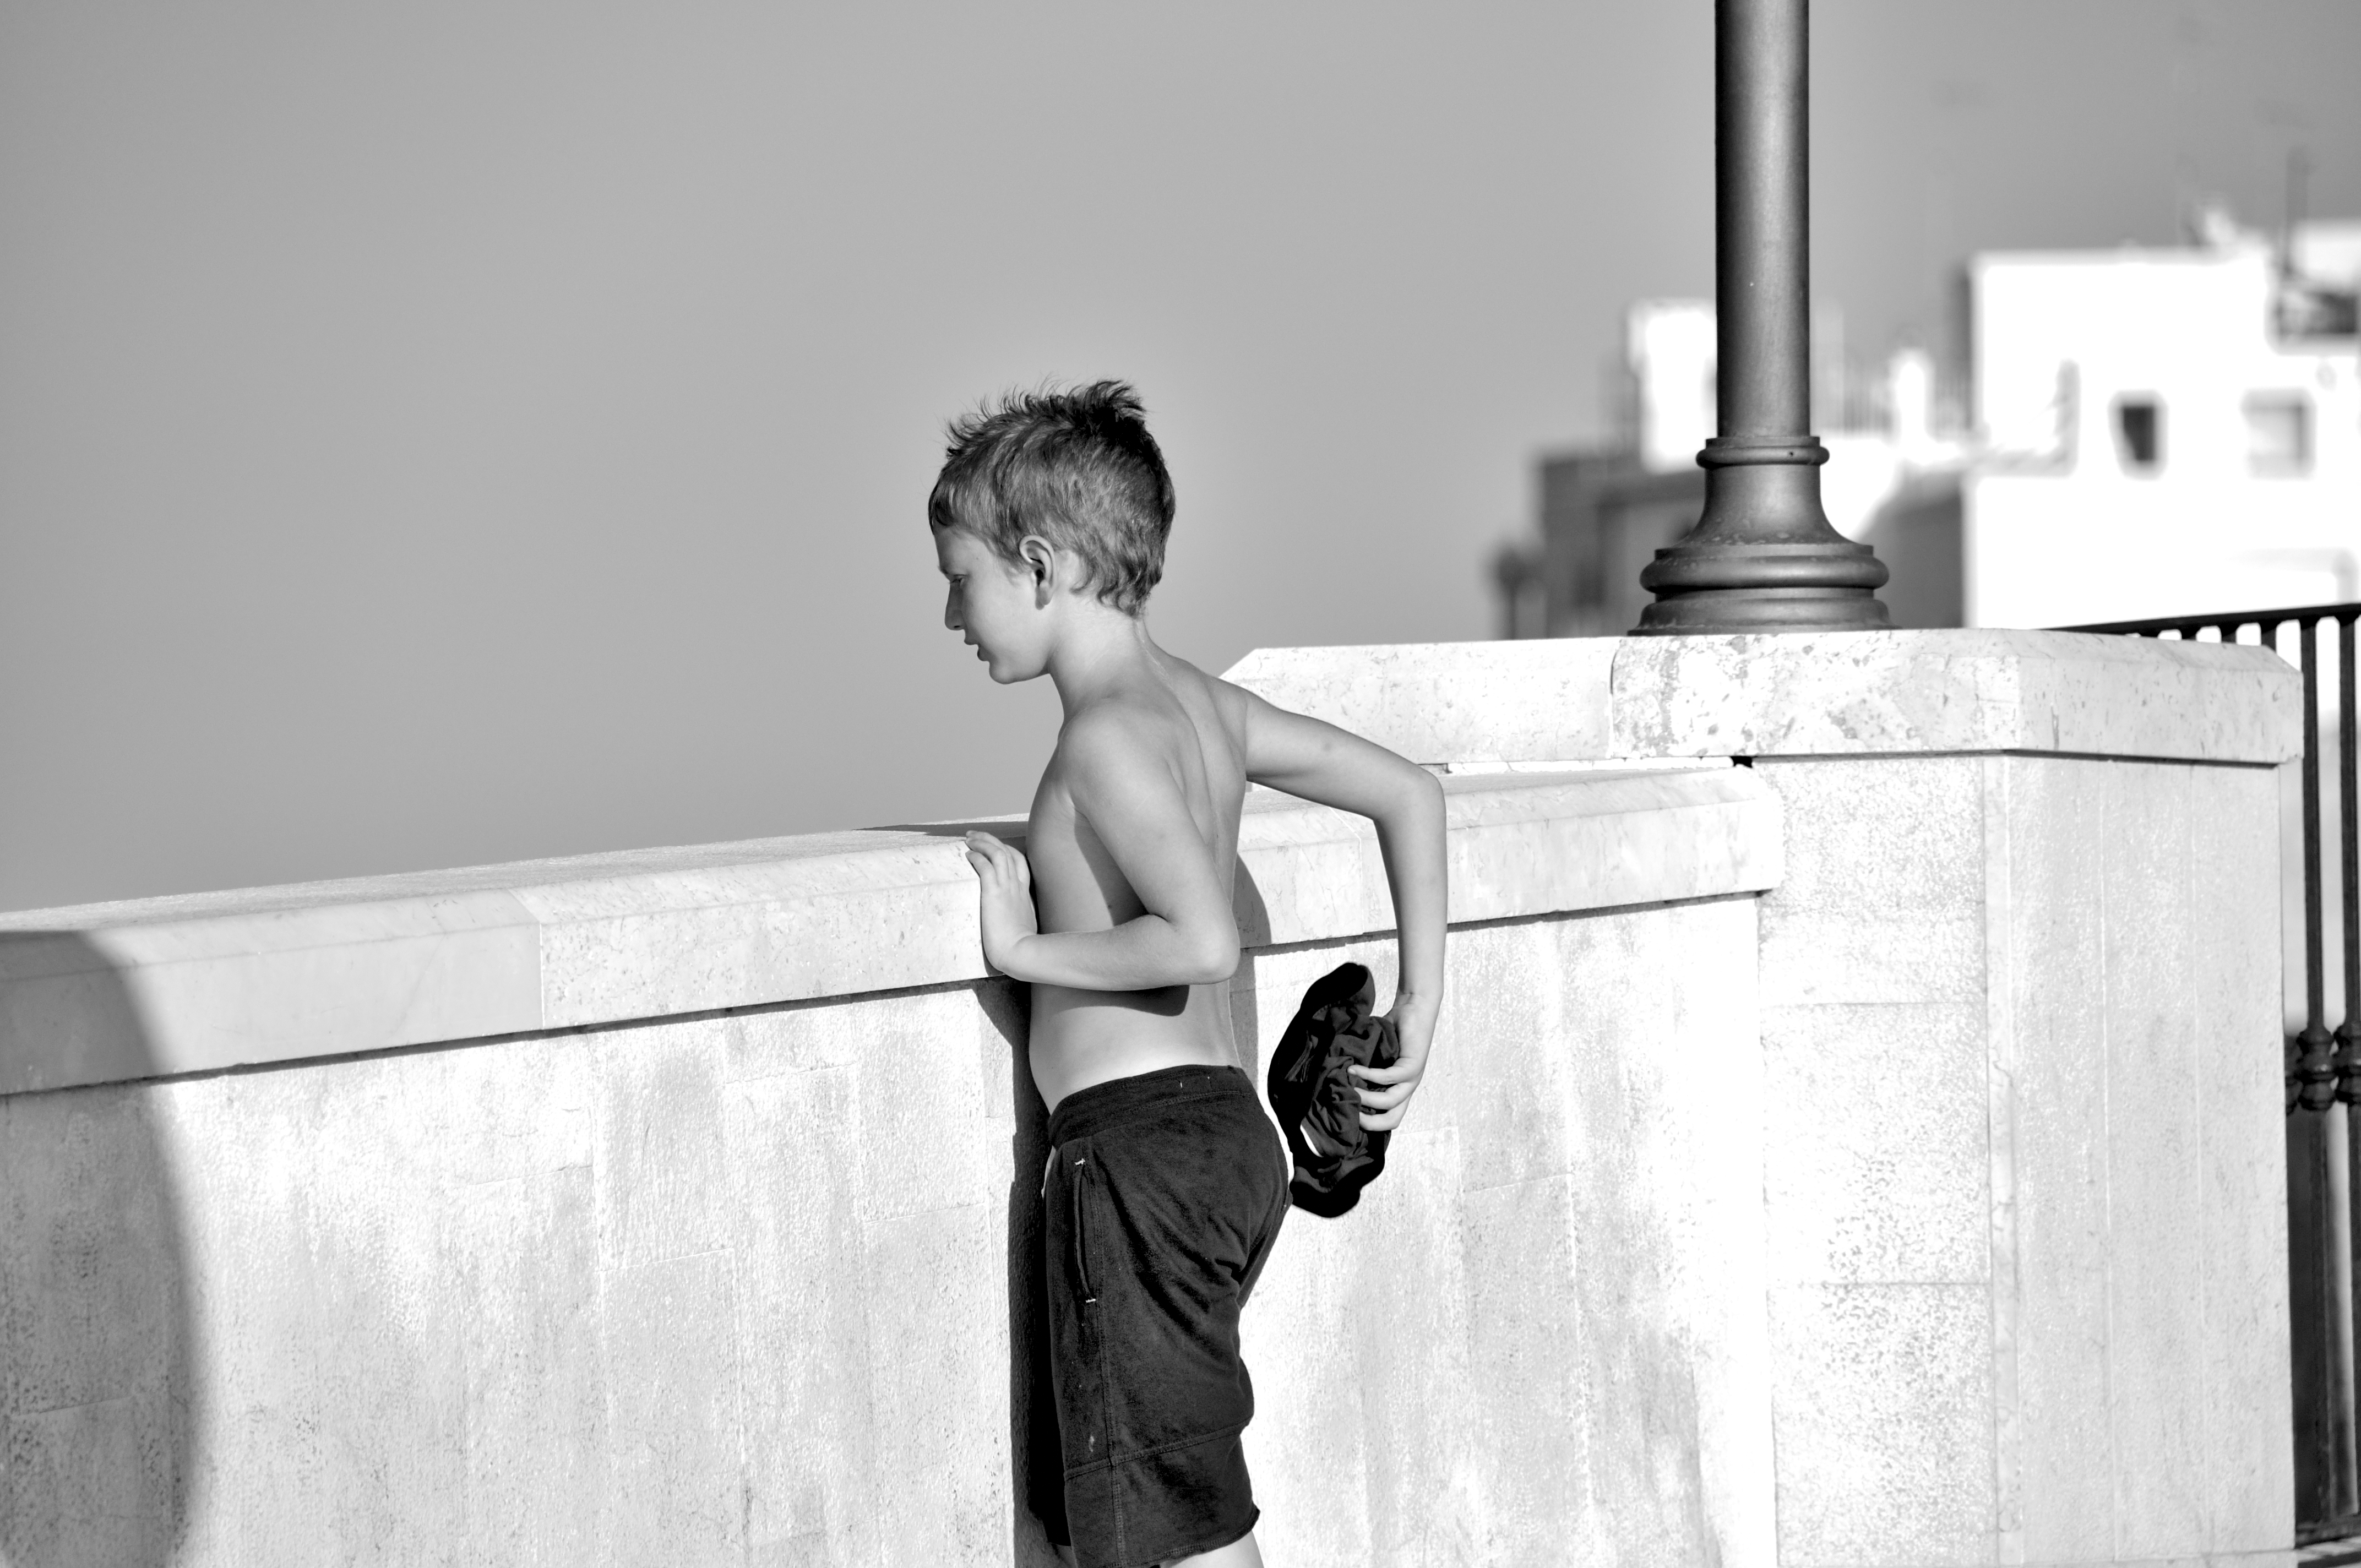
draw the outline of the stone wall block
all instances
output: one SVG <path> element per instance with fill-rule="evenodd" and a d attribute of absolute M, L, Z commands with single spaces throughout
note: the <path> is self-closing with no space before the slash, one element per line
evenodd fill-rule
<path fill-rule="evenodd" d="M 577 1036 L 513 1040 L 493 1048 L 466 1048 L 443 1052 L 431 1070 L 442 1079 L 424 1104 L 436 1149 L 440 1181 L 452 1185 L 468 1185 L 592 1165 L 597 1047 Z"/>
<path fill-rule="evenodd" d="M 453 1103 L 453 1052 L 339 1063 L 328 1083 L 291 1073 L 258 1075 L 239 1097 L 247 1114 L 275 1105 L 306 1140 L 283 1146 L 286 1178 L 301 1188 L 305 1295 L 278 1331 L 304 1346 L 298 1420 L 313 1420 L 319 1492 L 312 1506 L 338 1554 L 350 1562 L 426 1562 L 462 1548 L 470 1474 L 468 1373 L 481 1347 L 469 1337 L 429 1330 L 471 1304 L 469 1282 L 503 1275 L 501 1324 L 537 1328 L 544 1279 L 568 1281 L 551 1293 L 588 1310 L 595 1287 L 588 1240 L 573 1228 L 588 1221 L 588 1173 L 584 1168 L 456 1190 L 442 1184 L 446 1171 L 489 1163 L 480 1144 L 456 1149 L 438 1112 Z M 212 1084 L 159 1085 L 160 1096 L 181 1100 L 172 1121 L 177 1148 L 218 1147 L 224 1132 Z M 565 1358 L 551 1370 L 553 1395 L 562 1403 L 585 1367 Z M 215 1486 L 239 1485 L 236 1463 L 216 1470 Z M 276 1348 L 267 1338 L 254 1348 L 266 1358 Z M 489 1234 L 469 1225 L 490 1219 Z"/>
<path fill-rule="evenodd" d="M 1466 1199 L 1466 1250 L 1472 1262 L 1469 1364 L 1487 1369 L 1476 1391 L 1481 1425 L 1478 1461 L 1485 1532 L 1483 1561 L 1496 1563 L 1610 1562 L 1613 1552 L 1593 1499 L 1590 1399 L 1582 1306 L 1572 1287 L 1580 1264 L 1573 1179 L 1557 1177 L 1468 1192 Z"/>
<path fill-rule="evenodd" d="M 193 1331 L 204 1351 L 190 1379 L 190 1519 L 180 1562 L 457 1562 L 465 1552 L 467 1337 L 446 1331 L 470 1299 L 460 1273 L 478 1252 L 455 1228 L 442 1103 L 447 1054 L 423 1053 L 323 1064 L 321 1069 L 160 1083 L 143 1090 L 177 1173 Z M 512 1255 L 516 1238 L 503 1234 L 498 1251 Z M 550 1240 L 544 1224 L 528 1245 Z"/>
<path fill-rule="evenodd" d="M 748 1499 L 741 1408 L 742 1376 L 736 1342 L 737 1310 L 730 1255 L 716 1250 L 607 1271 L 602 1279 L 607 1377 L 605 1477 L 598 1498 L 605 1523 L 595 1561 L 617 1568 L 657 1563 L 691 1568 L 742 1563 Z M 592 1495 L 577 1487 L 577 1507 Z"/>
<path fill-rule="evenodd" d="M 1774 1286 L 1770 1305 L 1780 1562 L 1784 1568 L 1881 1564 L 1971 1564 L 1991 1560 L 1993 1515 L 1988 1300 L 1981 1285 Z"/>
<path fill-rule="evenodd" d="M 1973 758 L 1761 759 L 1754 770 L 1775 788 L 1784 804 L 1786 839 L 1803 852 L 1789 854 L 1785 880 L 1764 901 L 1765 922 L 1806 913 L 1858 913 L 1874 919 L 1931 909 L 1980 910 L 1982 898 L 1981 771 Z"/>
<path fill-rule="evenodd" d="M 190 1563 L 279 1564 L 331 1560 L 335 1551 L 324 1497 L 327 1452 L 319 1363 L 329 1337 L 320 1312 L 316 1251 L 321 1240 L 309 1168 L 319 1148 L 320 1106 L 364 1077 L 347 1072 L 311 1075 L 254 1074 L 177 1086 L 176 1122 L 189 1149 L 237 1149 L 237 1157 L 178 1161 L 192 1294 L 198 1298 L 204 1411 L 191 1442 L 192 1506 L 182 1559 Z M 428 1214 L 438 1236 L 443 1216 L 436 1205 Z M 458 1487 L 447 1491 L 455 1519 Z"/>
<path fill-rule="evenodd" d="M 1574 1130 L 1568 1077 L 1575 1056 L 1586 1044 L 1580 1025 L 1603 1011 L 1578 994 L 1608 972 L 1617 941 L 1582 922 L 1586 929 L 1570 935 L 1523 925 L 1460 937 L 1463 980 L 1446 991 L 1444 1006 L 1453 1025 L 1446 1038 L 1441 1029 L 1412 1116 L 1441 1111 L 1470 1135 L 1461 1148 L 1461 1179 L 1469 1191 L 1556 1177 L 1569 1170 Z M 1554 971 L 1574 978 L 1563 988 L 1532 985 L 1534 976 Z M 1580 967 L 1559 965 L 1575 955 L 1591 961 Z M 1420 1103 L 1431 1093 L 1437 1097 L 1433 1107 Z"/>
<path fill-rule="evenodd" d="M 964 988 L 895 997 L 863 1020 L 864 1046 L 855 1072 L 858 1088 L 852 1102 L 862 1162 L 864 1212 L 880 1222 L 997 1197 L 1005 1186 L 984 1147 L 986 1118 L 1000 1114 L 1002 1106 L 988 1103 L 977 1038 L 976 1007 L 972 993 Z"/>
<path fill-rule="evenodd" d="M 644 850 L 545 863 L 556 874 L 514 891 L 541 929 L 542 1015 L 545 1027 L 607 1023 L 984 977 L 974 933 L 975 883 L 955 844 L 937 835 L 882 830 L 828 834 L 676 850 Z"/>
<path fill-rule="evenodd" d="M 1275 1560 L 1355 1563 L 1692 1560 L 1717 1549 L 1730 1564 L 1770 1562 L 1769 1416 L 1763 1349 L 1759 1047 L 1751 985 L 1691 986 L 1699 967 L 1746 970 L 1756 930 L 1752 901 L 1719 899 L 1628 922 L 1609 916 L 1463 929 L 1453 938 L 1454 981 L 1428 1078 L 1380 1180 L 1343 1222 L 1292 1216 L 1246 1328 L 1263 1410 L 1247 1439 L 1269 1519 L 1262 1541 Z M 1257 954 L 1255 1015 L 1268 1048 L 1308 980 L 1349 956 L 1385 968 L 1389 942 Z M 1420 1389 L 1467 1367 L 1476 1417 L 1464 1440 Z M 1763 1465 L 1761 1492 L 1708 1468 Z M 1536 1521 L 1570 1506 L 1573 1524 L 1548 1541 Z M 1367 1537 L 1351 1524 L 1353 1488 L 1365 1499 Z M 1358 1365 L 1336 1364 L 1337 1340 L 1357 1346 Z M 1448 1212 L 1461 1240 L 1435 1228 Z"/>
<path fill-rule="evenodd" d="M 1029 1163 L 1036 1170 L 1046 1158 L 1046 1110 L 1033 1083 L 1028 1055 L 1029 998 L 1024 986 L 1004 979 L 983 982 L 963 992 L 968 1003 L 960 1020 L 960 1039 L 973 1041 L 977 1071 L 979 1115 L 990 1129 L 990 1138 L 1017 1140 L 1021 1125 L 1024 1141 L 1041 1154 Z M 1031 1173 L 1021 1162 L 1012 1170 L 1012 1178 L 1022 1180 Z M 997 1151 L 984 1149 L 984 1164 L 989 1168 Z M 1250 1050 L 1251 1041 L 1240 1040 L 1241 1050 Z M 1247 1057 L 1247 1071 L 1254 1077 L 1251 1055 Z"/>
<path fill-rule="evenodd" d="M 874 1482 L 877 1431 L 869 1369 L 871 1358 L 869 1237 L 860 1196 L 862 1162 L 852 1137 L 852 1073 L 841 1069 L 773 1076 L 731 1086 L 725 1117 L 730 1190 L 729 1238 L 736 1267 L 737 1334 L 741 1349 L 750 1550 L 760 1552 L 803 1540 L 821 1561 L 876 1562 Z"/>
<path fill-rule="evenodd" d="M 2192 769 L 2191 830 L 2193 916 L 2204 936 L 2192 953 L 2197 1128 L 2202 1146 L 2203 1184 L 2194 1229 L 2202 1315 L 2197 1359 L 2204 1425 L 2198 1470 L 2213 1552 L 2257 1551 L 2291 1540 L 2293 1495 L 2290 1360 L 2284 1113 L 2280 1096 L 2279 854 L 2271 820 L 2278 780 L 2268 769 Z"/>
<path fill-rule="evenodd" d="M 1422 1126 L 1416 1108 L 1392 1140 L 1386 1174 L 1336 1227 L 1347 1232 L 1356 1384 L 1360 1393 L 1370 1554 L 1367 1560 L 1413 1568 L 1472 1561 L 1483 1535 L 1477 1467 L 1477 1421 L 1466 1392 L 1480 1381 L 1468 1355 L 1468 1274 L 1460 1222 L 1460 1139 L 1456 1126 L 1431 1121 Z M 1288 1246 L 1304 1230 L 1332 1223 L 1298 1211 L 1291 1213 L 1279 1245 Z"/>
<path fill-rule="evenodd" d="M 1941 648 L 1935 634 L 1838 633 L 1810 635 L 1624 639 L 1615 659 L 1614 741 L 1620 755 L 1825 753 L 1968 749 L 2016 705 L 2019 683 L 2014 664 Z"/>
<path fill-rule="evenodd" d="M 591 1183 L 588 1170 L 575 1169 L 462 1189 L 452 1195 L 444 1245 L 453 1292 L 449 1320 L 467 1325 L 457 1338 L 463 1379 L 458 1404 L 464 1427 L 452 1449 L 460 1455 L 462 1562 L 597 1561 L 607 1485 L 609 1358 L 601 1341 L 601 1296 Z M 417 1516 L 404 1520 L 407 1548 L 436 1540 L 441 1522 Z M 339 1423 L 368 1418 L 353 1412 L 338 1414 Z"/>
<path fill-rule="evenodd" d="M 173 1478 L 147 1436 L 170 1420 L 164 1390 L 150 1389 L 113 1398 L 0 1418 L 0 1562 L 35 1566 L 159 1563 L 168 1561 L 173 1545 L 172 1514 L 166 1506 Z"/>
<path fill-rule="evenodd" d="M 2285 666 L 2260 650 L 2042 631 L 1982 629 L 1773 635 L 1544 639 L 1507 642 L 1255 650 L 1227 674 L 1280 705 L 1346 725 L 1422 762 L 1727 755 L 1910 753 L 2028 751 L 2274 762 L 2291 752 L 2301 710 Z"/>
<path fill-rule="evenodd" d="M 336 1039 L 335 1051 L 375 1050 L 533 1028 L 540 1024 L 538 933 L 516 900 L 503 890 L 447 887 L 430 896 L 401 896 L 402 877 L 288 888 L 246 889 L 140 903 L 172 909 L 172 918 L 130 918 L 96 931 L 73 919 L 78 915 L 122 916 L 139 906 L 117 904 L 0 917 L 0 1091 L 11 1093 L 318 1053 L 322 1038 Z"/>
<path fill-rule="evenodd" d="M 1680 1257 L 1699 1195 L 1682 1157 L 1691 1153 L 1683 1115 L 1688 1050 L 1593 1051 L 1579 1053 L 1574 1091 L 1588 1112 L 1567 1189 L 1577 1255 L 1571 1285 L 1578 1330 L 1562 1347 L 1587 1392 L 1582 1407 L 1594 1530 L 1618 1543 L 1647 1543 L 1642 1550 L 1623 1549 L 1628 1561 L 1671 1564 L 1703 1560 L 1708 1531 L 1699 1447 L 1700 1411 L 1693 1346 L 1697 1334 L 1722 1327 L 1700 1321 L 1712 1295 L 1684 1290 Z M 1608 1106 L 1625 1119 L 1613 1141 L 1598 1135 L 1597 1112 Z"/>
<path fill-rule="evenodd" d="M 1009 1550 L 1011 1453 L 1007 1423 L 1009 1362 L 1005 1216 L 996 1201 L 935 1209 L 873 1223 L 862 1282 L 869 1306 L 868 1370 L 880 1441 L 873 1452 L 873 1489 L 879 1562 L 989 1565 L 1005 1561 Z"/>
<path fill-rule="evenodd" d="M 1667 1129 L 1660 1176 L 1671 1202 L 1659 1212 L 1667 1245 L 1662 1273 L 1669 1301 L 1676 1303 L 1696 1411 L 1697 1486 L 1703 1538 L 1694 1556 L 1730 1568 L 1769 1568 L 1777 1560 L 1767 1317 L 1765 1058 L 1753 978 L 1740 962 L 1727 985 L 1696 988 L 1669 984 L 1674 1035 L 1686 1048 L 1644 1057 L 1666 1076 Z M 1671 973 L 1700 953 L 1754 946 L 1758 925 L 1755 902 L 1731 900 L 1688 906 L 1670 925 Z M 1680 1530 L 1649 1534 L 1650 1541 L 1679 1541 Z"/>
<path fill-rule="evenodd" d="M 2015 1115 L 2017 1420 L 2023 1545 L 2027 1562 L 2101 1560 L 2114 1552 L 2113 1435 L 2108 1401 L 2109 1191 L 2105 1134 L 2108 1081 L 2105 1030 L 2104 763 L 2013 757 L 2002 763 L 2002 800 L 2012 916 L 2006 928 L 2012 988 L 2008 1019 L 2017 1056 Z"/>
<path fill-rule="evenodd" d="M 82 933 L 45 928 L 53 923 L 44 920 L 35 929 L 0 930 L 0 1094 L 14 1094 L 153 1075 L 159 1056 L 138 998 L 120 976 L 104 948 Z"/>
<path fill-rule="evenodd" d="M 2266 651 L 2193 642 L 2146 641 L 2049 631 L 1970 630 L 1627 639 L 1614 643 L 1612 755 L 1925 753 L 2010 751 L 2274 762 L 2288 753 L 2301 712 L 2286 668 Z"/>
<path fill-rule="evenodd" d="M 0 1416 L 57 1410 L 124 1398 L 160 1385 L 170 1340 L 173 1282 L 154 1135 L 142 1101 L 130 1095 L 68 1091 L 0 1103 Z"/>
<path fill-rule="evenodd" d="M 1763 901 L 1761 948 L 1763 1005 L 1974 1002 L 1982 993 L 1983 892 L 1980 768 L 1974 759 L 1945 757 L 1798 762 L 1761 760 L 1754 770 L 1776 788 L 1784 805 L 1786 880 Z"/>
<path fill-rule="evenodd" d="M 819 1003 L 800 1003 L 730 1014 L 719 1019 L 721 1046 L 720 1077 L 727 1084 L 778 1075 L 853 1067 L 866 1052 L 862 1029 L 850 1026 L 844 1010 Z"/>
<path fill-rule="evenodd" d="M 1783 1283 L 1967 1282 L 1984 1279 L 1988 1265 L 1988 1157 L 1983 1008 L 1973 1003 L 1942 1003 L 1770 1008 L 1763 1016 L 1764 1182 L 1772 1277 Z"/>
<path fill-rule="evenodd" d="M 596 1037 L 594 1111 L 598 1231 L 602 1266 L 625 1270 L 665 1258 L 710 1251 L 721 1245 L 722 1226 L 718 1200 L 725 1189 L 721 1132 L 721 1080 L 727 1025 L 721 1019 L 702 1019 L 603 1033 Z"/>
<path fill-rule="evenodd" d="M 2200 1380 L 2203 1260 L 2195 1217 L 2202 1209 L 2201 1139 L 2192 990 L 2194 936 L 2190 768 L 2177 765 L 2114 763 L 2103 775 L 2108 1179 L 2110 1193 L 2110 1414 L 2114 1436 L 2115 1552 L 2135 1558 L 2195 1554 L 2206 1546 Z"/>
<path fill-rule="evenodd" d="M 1291 1211 L 1241 1322 L 1242 1352 L 1253 1381 L 1257 1412 L 1243 1441 L 1263 1520 L 1257 1536 L 1268 1561 L 1321 1568 L 1346 1568 L 1380 1562 L 1371 1530 L 1371 1454 L 1358 1339 L 1375 1328 L 1355 1293 L 1373 1228 L 1361 1211 L 1375 1200 L 1366 1193 L 1361 1207 L 1334 1222 Z M 1376 1187 L 1394 1179 L 1390 1157 L 1388 1172 Z"/>

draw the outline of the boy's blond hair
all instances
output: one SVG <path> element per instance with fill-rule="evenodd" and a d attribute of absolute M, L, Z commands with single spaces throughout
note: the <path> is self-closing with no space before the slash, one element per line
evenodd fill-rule
<path fill-rule="evenodd" d="M 1161 576 L 1164 550 L 1176 507 L 1173 486 L 1135 389 L 1121 380 L 1102 380 L 1078 389 L 1015 392 L 950 423 L 948 455 L 927 505 L 931 528 L 965 530 L 982 539 L 1002 558 L 1015 561 L 1023 538 L 1036 536 L 1081 558 L 1087 574 L 1084 587 L 1126 615 L 1137 616 Z"/>

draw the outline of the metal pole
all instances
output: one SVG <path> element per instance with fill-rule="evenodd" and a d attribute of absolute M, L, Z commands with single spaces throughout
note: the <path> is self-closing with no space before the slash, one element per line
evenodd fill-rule
<path fill-rule="evenodd" d="M 1829 525 L 1820 501 L 1817 468 L 1829 455 L 1810 430 L 1808 225 L 1807 0 L 1716 0 L 1716 173 L 1719 433 L 1697 455 L 1707 473 L 1707 495 L 1699 522 L 1676 545 L 1659 551 L 1640 579 L 1656 597 L 1636 629 L 1642 633 L 1872 630 L 1891 624 L 1874 592 L 1889 576 L 1870 547 L 1847 541 Z"/>

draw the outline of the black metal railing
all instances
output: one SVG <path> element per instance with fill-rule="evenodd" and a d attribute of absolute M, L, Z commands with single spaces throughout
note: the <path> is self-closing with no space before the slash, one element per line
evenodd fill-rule
<path fill-rule="evenodd" d="M 2301 1543 L 2361 1534 L 2361 1475 L 2356 1475 L 2354 1280 L 2360 1236 L 2352 1221 L 2352 1196 L 2361 1164 L 2361 789 L 2356 789 L 2356 623 L 2361 602 L 2077 626 L 2061 630 L 2249 643 L 2272 647 L 2301 670 L 2304 698 L 2301 782 L 2303 1022 L 2284 1042 L 2297 1527 Z M 2329 1029 L 2324 885 L 2331 870 L 2324 843 L 2323 798 L 2328 788 L 2321 730 L 2323 641 L 2334 643 L 2337 930 L 2343 960 L 2335 1029 Z"/>

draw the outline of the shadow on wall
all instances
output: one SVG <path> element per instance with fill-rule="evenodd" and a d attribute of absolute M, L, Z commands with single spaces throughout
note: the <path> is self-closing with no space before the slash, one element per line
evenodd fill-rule
<path fill-rule="evenodd" d="M 1009 1332 L 1008 1402 L 1011 1495 L 1027 1508 L 1014 1520 L 1012 1561 L 1016 1568 L 1055 1568 L 1059 1561 L 1049 1544 L 1049 1528 L 1063 1535 L 1061 1461 L 1050 1386 L 1042 1235 L 1041 1190 L 1049 1152 L 1046 1109 L 1034 1087 L 1027 1057 L 1028 1002 L 1017 982 L 993 979 L 978 986 L 978 1001 L 1010 1053 L 1013 1135 L 1005 1228 L 1006 1288 Z"/>
<path fill-rule="evenodd" d="M 181 1216 L 156 1084 L 121 1083 L 0 1097 L 0 1563 L 8 1568 L 163 1568 L 184 1532 L 192 1473 L 191 1441 L 201 1406 L 192 1374 Z M 32 1048 L 52 1031 L 72 1031 L 120 1059 L 154 1062 L 134 1001 L 110 964 L 77 933 L 0 933 L 0 979 L 55 978 L 11 988 L 7 1015 L 0 1017 L 0 1059 Z"/>

